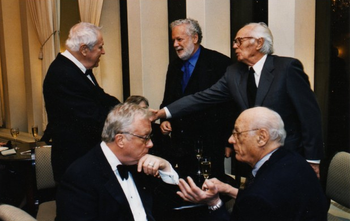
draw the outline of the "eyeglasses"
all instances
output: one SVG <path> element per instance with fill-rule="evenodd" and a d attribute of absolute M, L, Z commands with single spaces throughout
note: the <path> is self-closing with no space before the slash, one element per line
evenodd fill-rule
<path fill-rule="evenodd" d="M 237 45 L 239 47 L 242 43 L 244 39 L 254 39 L 252 38 L 257 39 L 254 37 L 237 37 L 237 38 L 233 40 L 233 43 Z"/>
<path fill-rule="evenodd" d="M 150 134 L 146 136 L 142 136 L 138 135 L 128 132 L 120 132 L 120 134 L 126 134 L 131 135 L 144 140 L 145 145 L 146 144 L 150 141 L 153 136 L 153 134 Z"/>
<path fill-rule="evenodd" d="M 237 137 L 241 134 L 247 132 L 253 131 L 260 130 L 260 128 L 254 128 L 256 129 L 247 130 L 239 132 L 235 131 L 232 132 L 232 135 Z"/>

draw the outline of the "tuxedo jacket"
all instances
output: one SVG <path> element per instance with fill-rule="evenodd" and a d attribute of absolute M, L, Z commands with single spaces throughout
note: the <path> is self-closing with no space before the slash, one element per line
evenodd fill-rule
<path fill-rule="evenodd" d="M 323 148 L 321 115 L 319 107 L 314 94 L 310 87 L 308 76 L 304 73 L 302 63 L 296 59 L 272 55 L 268 55 L 264 65 L 262 71 L 257 91 L 255 106 L 263 106 L 271 109 L 279 113 L 284 122 L 287 135 L 284 147 L 298 152 L 304 156 L 307 160 L 319 160 L 324 156 Z M 181 116 L 196 111 L 202 110 L 214 104 L 230 100 L 234 102 L 241 112 L 248 108 L 247 86 L 248 74 L 248 66 L 239 62 L 227 68 L 225 75 L 215 84 L 210 88 L 206 90 L 195 94 L 191 96 L 187 96 L 167 106 L 173 117 Z"/>
<path fill-rule="evenodd" d="M 217 211 L 211 212 L 212 220 L 219 221 L 223 220 L 246 221 L 300 221 L 304 220 L 313 221 L 326 221 L 329 203 L 323 191 L 319 181 L 309 164 L 297 153 L 282 148 L 280 148 L 272 154 L 269 160 L 264 163 L 257 173 L 251 184 L 247 186 L 244 190 L 239 190 L 231 216 L 222 207 Z"/>
<path fill-rule="evenodd" d="M 52 146 L 52 163 L 55 180 L 58 181 L 68 166 L 75 160 L 86 153 L 90 149 L 101 141 L 101 134 L 104 122 L 110 109 L 120 102 L 118 99 L 105 93 L 98 84 L 93 76 L 92 77 L 96 85 L 91 82 L 74 63 L 59 53 L 56 58 L 49 67 L 43 86 L 45 105 L 51 130 L 53 143 Z"/>
<path fill-rule="evenodd" d="M 56 221 L 133 221 L 134 219 L 129 204 L 120 184 L 114 173 L 103 152 L 99 144 L 90 151 L 85 155 L 77 160 L 69 167 L 64 175 L 58 188 L 56 200 L 57 206 L 57 214 Z M 135 171 L 132 175 L 143 204 L 148 220 L 154 220 L 151 213 L 152 201 L 152 196 L 151 192 L 152 186 L 150 181 L 157 179 L 152 176 L 148 176 L 143 173 L 139 173 Z"/>
<path fill-rule="evenodd" d="M 234 122 L 233 115 L 233 102 L 225 102 L 193 114 L 176 118 L 169 119 L 172 125 L 171 140 L 171 147 L 167 147 L 166 153 L 170 156 L 162 155 L 171 162 L 173 166 L 177 165 L 179 169 L 177 170 L 182 177 L 197 172 L 198 168 L 197 161 L 194 150 L 196 141 L 201 140 L 203 144 L 204 154 L 212 157 L 212 170 L 213 174 L 224 174 L 224 148 L 226 144 L 233 127 Z M 207 89 L 217 82 L 224 74 L 228 66 L 232 64 L 232 60 L 228 57 L 216 51 L 210 50 L 200 46 L 200 53 L 192 75 L 183 93 L 181 83 L 183 76 L 183 72 L 181 69 L 184 63 L 180 58 L 177 58 L 169 64 L 166 77 L 166 82 L 163 100 L 160 106 L 161 108 L 187 95 L 192 94 Z M 184 175 L 180 169 L 183 168 L 186 172 Z"/>

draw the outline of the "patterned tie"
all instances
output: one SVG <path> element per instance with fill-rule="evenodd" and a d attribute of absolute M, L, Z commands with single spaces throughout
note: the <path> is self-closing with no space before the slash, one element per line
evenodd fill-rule
<path fill-rule="evenodd" d="M 257 87 L 255 81 L 254 73 L 255 73 L 254 69 L 251 67 L 249 70 L 249 72 L 247 84 L 247 93 L 248 97 L 249 107 L 253 107 L 255 104 L 256 95 L 257 91 Z"/>
<path fill-rule="evenodd" d="M 182 82 L 181 81 L 182 87 L 182 91 L 184 92 L 187 85 L 191 76 L 191 74 L 189 69 L 189 65 L 190 65 L 189 61 L 186 61 L 184 65 L 184 72 Z"/>

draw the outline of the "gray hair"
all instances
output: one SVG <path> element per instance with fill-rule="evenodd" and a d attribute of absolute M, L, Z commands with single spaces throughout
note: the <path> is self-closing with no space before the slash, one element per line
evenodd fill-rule
<path fill-rule="evenodd" d="M 202 35 L 202 31 L 200 26 L 197 20 L 191 19 L 192 18 L 188 18 L 184 19 L 179 19 L 174 21 L 170 24 L 170 28 L 172 29 L 176 26 L 184 24 L 188 25 L 187 26 L 187 31 L 188 35 L 193 36 L 198 35 L 198 43 L 200 44 L 202 40 L 203 36 Z"/>
<path fill-rule="evenodd" d="M 273 54 L 274 50 L 273 45 L 273 37 L 271 32 L 267 25 L 263 22 L 258 22 L 260 23 L 250 23 L 245 26 L 252 26 L 253 28 L 252 33 L 251 31 L 251 36 L 255 38 L 262 38 L 264 39 L 264 43 L 261 49 L 260 50 L 261 53 L 266 54 Z"/>
<path fill-rule="evenodd" d="M 96 44 L 98 40 L 98 36 L 100 33 L 101 28 L 94 25 L 90 23 L 85 22 L 81 22 L 75 25 L 70 29 L 68 38 L 66 41 L 66 47 L 70 49 L 72 51 L 79 51 L 80 46 L 83 44 L 87 45 L 91 51 Z"/>
<path fill-rule="evenodd" d="M 125 103 L 129 103 L 138 104 L 138 105 L 142 102 L 144 102 L 145 103 L 147 107 L 149 107 L 149 103 L 148 99 L 143 96 L 139 95 L 132 95 L 128 97 L 125 101 Z"/>
<path fill-rule="evenodd" d="M 129 103 L 122 103 L 124 104 L 119 104 L 114 107 L 109 113 L 105 121 L 104 127 L 102 133 L 102 140 L 106 142 L 107 143 L 115 141 L 115 137 L 118 133 L 123 132 L 127 130 L 133 130 L 132 125 L 136 117 L 145 118 L 143 119 L 148 119 L 148 110 L 140 107 L 140 106 L 135 104 Z"/>
<path fill-rule="evenodd" d="M 267 110 L 257 114 L 258 117 L 255 117 L 253 122 L 252 123 L 252 128 L 266 128 L 269 132 L 270 136 L 270 140 L 275 141 L 276 141 L 282 145 L 283 147 L 286 136 L 286 132 L 284 128 L 284 123 L 282 119 L 278 113 L 268 108 L 264 107 L 254 107 L 261 109 L 261 108 Z"/>

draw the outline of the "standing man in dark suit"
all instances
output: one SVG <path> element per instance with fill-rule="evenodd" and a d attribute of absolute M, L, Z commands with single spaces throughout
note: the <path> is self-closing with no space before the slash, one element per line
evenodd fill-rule
<path fill-rule="evenodd" d="M 276 112 L 264 107 L 256 107 L 243 111 L 238 118 L 231 136 L 228 142 L 233 143 L 237 160 L 248 164 L 252 169 L 253 178 L 247 186 L 243 190 L 238 190 L 223 183 L 216 179 L 208 180 L 203 184 L 202 189 L 196 186 L 191 178 L 188 179 L 189 185 L 185 180 L 181 179 L 179 184 L 181 191 L 177 194 L 186 200 L 197 203 L 206 203 L 211 211 L 210 215 L 212 220 L 219 221 L 230 220 L 239 221 L 248 220 L 271 221 L 300 221 L 304 220 L 313 221 L 326 221 L 329 205 L 319 181 L 311 168 L 299 154 L 280 147 L 283 146 L 286 135 L 284 128 L 284 124 L 281 118 Z M 219 192 L 228 194 L 236 199 L 231 216 L 226 210 L 218 194 Z"/>
<path fill-rule="evenodd" d="M 100 56 L 105 54 L 103 37 L 99 28 L 89 23 L 81 22 L 71 28 L 66 44 L 66 51 L 59 54 L 50 66 L 44 81 L 43 90 L 46 109 L 51 130 L 52 140 L 52 164 L 55 180 L 58 182 L 66 169 L 72 162 L 86 153 L 94 146 L 100 142 L 103 123 L 110 109 L 117 104 L 120 103 L 118 99 L 107 94 L 98 84 L 92 73 L 91 69 L 98 66 L 99 62 Z"/>
<path fill-rule="evenodd" d="M 197 176 L 198 168 L 198 161 L 196 158 L 195 146 L 202 146 L 203 150 L 203 155 L 211 156 L 212 166 L 212 176 L 223 178 L 224 174 L 224 155 L 227 144 L 227 138 L 232 128 L 228 120 L 232 116 L 233 108 L 232 102 L 227 102 L 215 105 L 200 112 L 185 116 L 171 119 L 161 122 L 161 129 L 164 135 L 171 133 L 171 146 L 166 148 L 166 152 L 163 156 L 171 162 L 181 177 L 192 176 Z M 202 33 L 201 28 L 196 20 L 188 18 L 174 21 L 170 24 L 172 35 L 173 45 L 178 57 L 169 64 L 167 72 L 165 90 L 161 108 L 185 96 L 207 89 L 223 76 L 227 67 L 232 64 L 232 60 L 228 57 L 216 51 L 205 48 L 201 45 L 202 37 Z"/>
<path fill-rule="evenodd" d="M 102 142 L 82 157 L 74 162 L 68 169 L 64 175 L 59 186 L 57 194 L 57 221 L 89 220 L 118 221 L 132 220 L 139 221 L 150 221 L 154 220 L 151 212 L 152 208 L 152 190 L 155 186 L 153 182 L 161 181 L 155 177 L 160 176 L 162 180 L 169 184 L 178 184 L 178 176 L 171 166 L 169 162 L 159 157 L 147 154 L 149 150 L 153 145 L 151 138 L 151 122 L 149 119 L 148 110 L 134 104 L 125 103 L 116 106 L 109 114 L 106 119 L 102 134 Z M 129 166 L 129 170 L 124 170 L 125 166 Z"/>
<path fill-rule="evenodd" d="M 159 111 L 155 117 L 176 117 L 202 110 L 212 105 L 231 100 L 236 103 L 240 112 L 250 107 L 257 106 L 264 106 L 272 109 L 280 114 L 286 126 L 287 136 L 284 148 L 292 150 L 297 152 L 304 156 L 319 177 L 319 164 L 324 155 L 322 135 L 321 113 L 313 91 L 311 90 L 307 75 L 304 73 L 302 63 L 296 59 L 272 55 L 273 51 L 273 37 L 268 27 L 263 23 L 251 23 L 239 30 L 234 41 L 234 48 L 239 62 L 229 67 L 223 77 L 209 89 L 186 97 L 171 104 Z"/>

